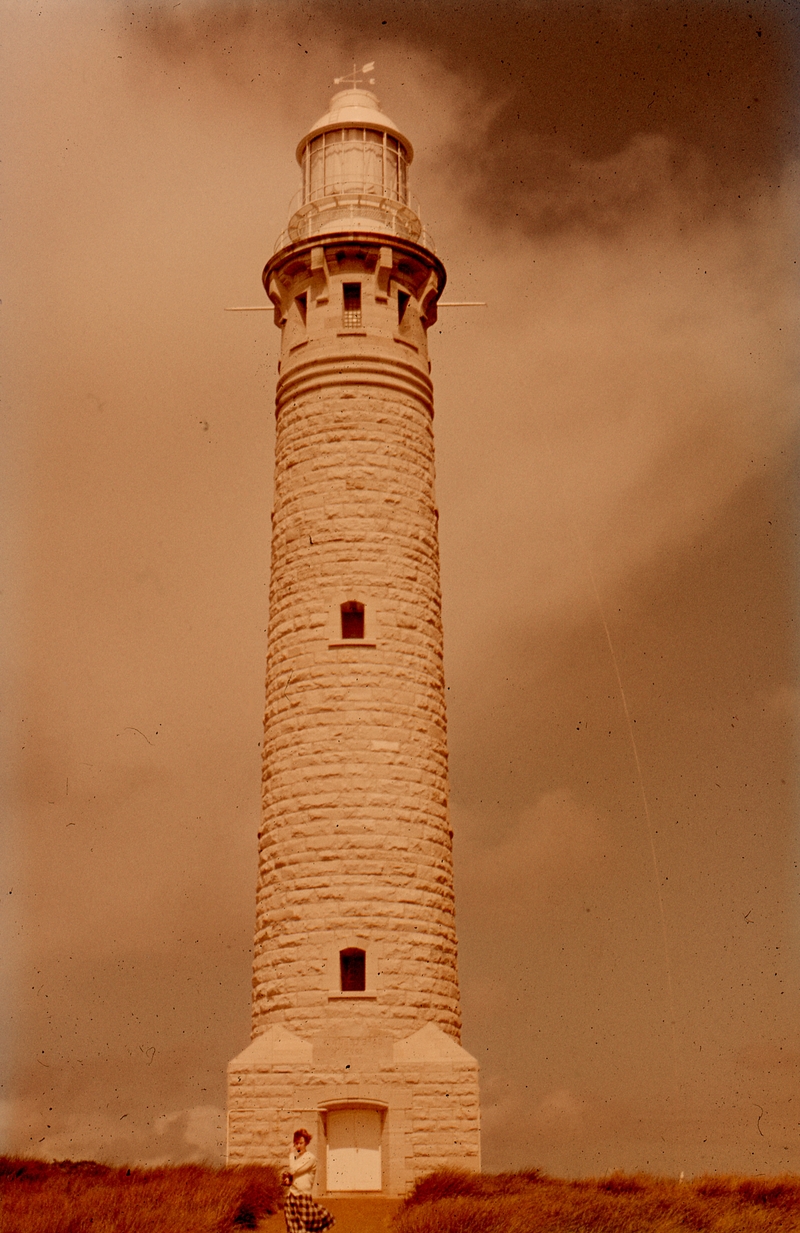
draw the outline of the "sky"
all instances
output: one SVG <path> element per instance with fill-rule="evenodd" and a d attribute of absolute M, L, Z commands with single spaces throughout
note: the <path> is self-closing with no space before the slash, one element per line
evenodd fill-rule
<path fill-rule="evenodd" d="M 5 625 L 3 987 L 10 992 L 0 1117 L 2 1151 L 126 1162 L 221 1159 L 227 1062 L 248 1043 L 278 334 L 270 313 L 224 313 L 225 306 L 264 303 L 260 277 L 299 183 L 294 150 L 351 64 L 375 60 L 376 94 L 414 146 L 413 189 L 450 279 L 444 299 L 486 301 L 487 308 L 445 309 L 431 332 L 463 1040 L 481 1064 L 484 1166 L 579 1176 L 619 1169 L 675 1174 L 800 1172 L 800 843 L 797 812 L 797 9 L 775 1 L 676 4 L 637 0 L 436 3 L 80 0 L 3 0 L 2 90 L 4 621 Z"/>

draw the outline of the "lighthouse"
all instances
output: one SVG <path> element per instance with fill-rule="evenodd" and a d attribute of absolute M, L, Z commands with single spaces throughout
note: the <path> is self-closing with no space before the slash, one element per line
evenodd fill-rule
<path fill-rule="evenodd" d="M 461 1046 L 448 778 L 438 537 L 434 474 L 433 395 L 427 341 L 446 276 L 409 194 L 410 142 L 355 79 L 298 144 L 302 183 L 295 210 L 262 276 L 282 337 L 276 397 L 276 446 L 251 1042 L 228 1066 L 228 1163 L 283 1162 L 296 1127 L 312 1131 L 321 1193 L 406 1193 L 420 1175 L 440 1166 L 480 1169 L 478 1064 Z"/>

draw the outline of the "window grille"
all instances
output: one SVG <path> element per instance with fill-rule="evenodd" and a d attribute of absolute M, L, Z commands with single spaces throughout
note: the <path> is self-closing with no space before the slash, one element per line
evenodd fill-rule
<path fill-rule="evenodd" d="M 361 297 L 361 283 L 345 283 L 343 287 L 344 297 L 343 328 L 356 328 L 362 326 Z"/>

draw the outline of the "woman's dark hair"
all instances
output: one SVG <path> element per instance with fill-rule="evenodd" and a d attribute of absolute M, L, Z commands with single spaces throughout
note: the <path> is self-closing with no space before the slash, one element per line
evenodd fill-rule
<path fill-rule="evenodd" d="M 311 1142 L 312 1136 L 306 1129 L 300 1128 L 293 1133 L 293 1142 L 295 1142 L 302 1137 L 307 1145 Z"/>

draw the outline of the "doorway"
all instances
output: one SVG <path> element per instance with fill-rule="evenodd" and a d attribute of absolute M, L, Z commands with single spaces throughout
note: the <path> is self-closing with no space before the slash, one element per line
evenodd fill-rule
<path fill-rule="evenodd" d="M 368 1108 L 348 1108 L 327 1111 L 327 1191 L 380 1191 L 382 1187 L 382 1156 L 381 1147 L 382 1115 L 379 1110 Z"/>

